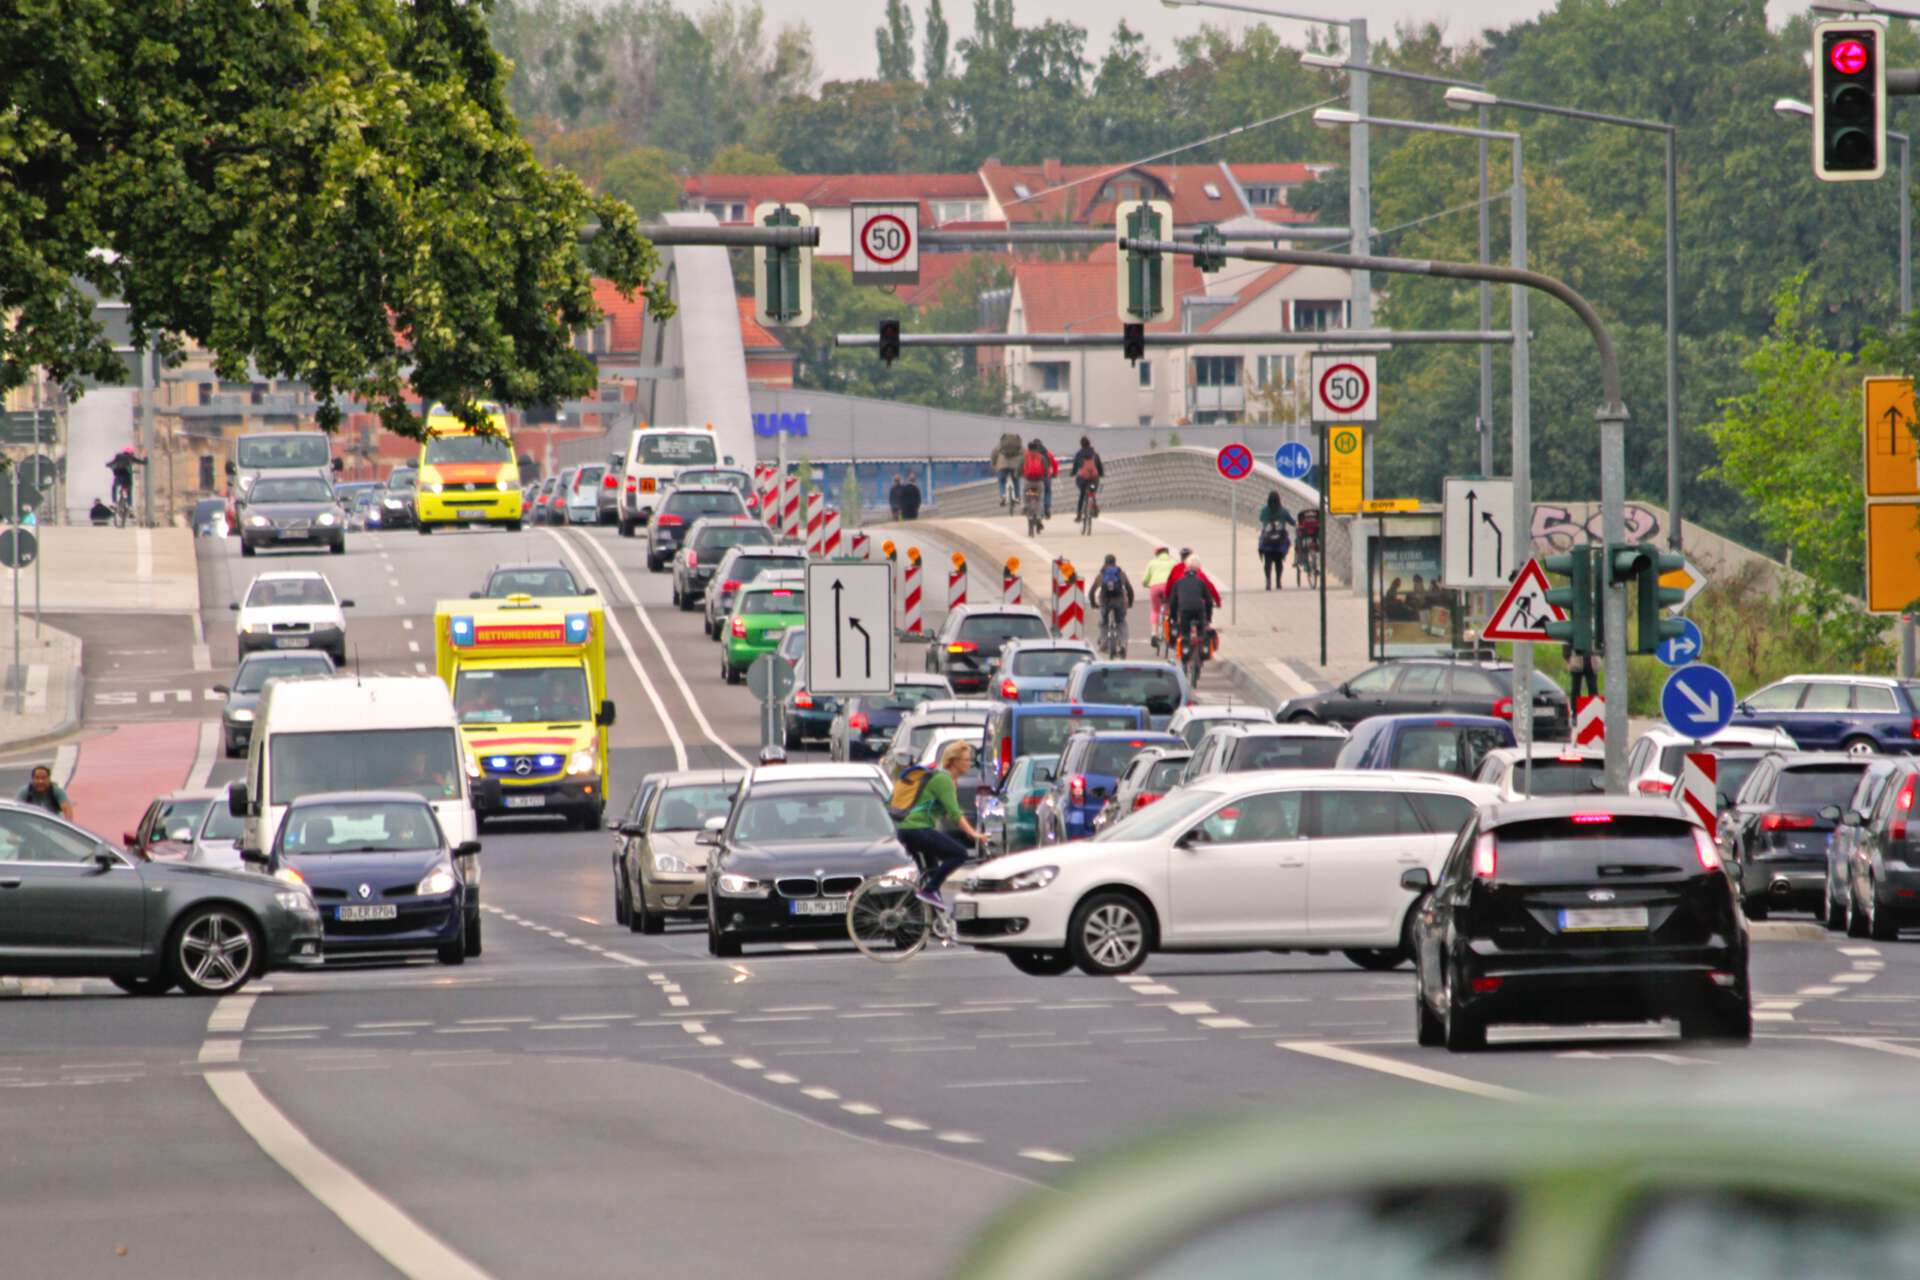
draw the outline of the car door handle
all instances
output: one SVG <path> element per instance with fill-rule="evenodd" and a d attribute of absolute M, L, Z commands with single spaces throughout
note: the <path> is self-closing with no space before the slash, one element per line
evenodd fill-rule
<path fill-rule="evenodd" d="M 21 887 L 23 880 L 19 877 L 10 877 L 8 878 L 0 878 L 0 889 L 13 889 Z"/>
<path fill-rule="evenodd" d="M 1417 865 L 1422 863 L 1422 858 L 1418 855 L 1403 855 L 1397 858 L 1398 863 L 1409 865 Z"/>
<path fill-rule="evenodd" d="M 1278 861 L 1278 865 L 1283 868 L 1300 868 L 1306 865 L 1305 859 L 1297 858 L 1289 858 Z"/>

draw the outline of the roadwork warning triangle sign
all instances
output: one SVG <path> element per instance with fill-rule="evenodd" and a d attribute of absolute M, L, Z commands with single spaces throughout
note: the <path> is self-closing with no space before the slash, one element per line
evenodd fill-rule
<path fill-rule="evenodd" d="M 1484 640 L 1518 642 L 1555 643 L 1544 629 L 1548 621 L 1564 621 L 1567 615 L 1563 610 L 1547 602 L 1548 581 L 1537 558 L 1530 558 L 1520 569 L 1481 633 Z"/>

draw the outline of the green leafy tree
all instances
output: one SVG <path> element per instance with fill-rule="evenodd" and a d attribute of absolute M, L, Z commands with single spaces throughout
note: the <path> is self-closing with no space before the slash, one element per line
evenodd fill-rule
<path fill-rule="evenodd" d="M 876 31 L 876 43 L 879 65 L 879 78 L 884 81 L 905 81 L 913 78 L 914 50 L 913 15 L 905 0 L 887 0 L 884 23 Z"/>
<path fill-rule="evenodd" d="M 788 172 L 774 155 L 754 150 L 740 143 L 730 143 L 721 148 L 706 167 L 707 172 L 719 174 L 748 175 L 780 175 Z"/>
<path fill-rule="evenodd" d="M 321 425 L 337 426 L 343 395 L 374 404 L 391 430 L 418 435 L 409 396 L 445 401 L 470 415 L 479 396 L 521 405 L 582 395 L 597 382 L 593 364 L 572 346 L 576 331 L 598 321 L 589 268 L 648 295 L 650 312 L 671 307 L 652 277 L 659 263 L 629 208 L 537 163 L 506 103 L 507 70 L 491 47 L 480 6 L 386 0 L 318 0 L 313 4 L 161 5 L 105 0 L 0 8 L 0 47 L 11 51 L 0 152 L 0 278 L 14 323 L 0 331 L 0 390 L 20 385 L 38 365 L 78 396 L 83 376 L 117 381 L 123 366 L 91 318 L 90 288 L 129 302 L 134 340 L 172 355 L 183 337 L 213 350 L 222 377 L 245 379 L 247 368 L 308 383 L 319 399 Z M 578 236 L 591 219 L 600 227 L 583 256 Z"/>
<path fill-rule="evenodd" d="M 627 151 L 606 163 L 599 188 L 602 193 L 629 204 L 640 218 L 647 221 L 657 220 L 662 213 L 679 208 L 682 184 L 667 153 L 656 147 L 638 147 Z"/>
<path fill-rule="evenodd" d="M 923 51 L 922 79 L 929 87 L 938 86 L 949 78 L 950 30 L 944 16 L 941 0 L 928 0 Z"/>

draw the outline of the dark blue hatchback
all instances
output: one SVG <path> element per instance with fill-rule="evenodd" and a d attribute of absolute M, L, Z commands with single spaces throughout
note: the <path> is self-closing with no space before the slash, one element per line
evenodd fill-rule
<path fill-rule="evenodd" d="M 481 951 L 478 842 L 450 847 L 427 802 L 411 792 L 325 792 L 301 797 L 288 809 L 268 858 L 268 871 L 283 878 L 297 878 L 308 886 L 320 910 L 327 957 L 429 951 L 443 964 L 458 964 Z"/>
<path fill-rule="evenodd" d="M 1051 788 L 1041 796 L 1036 814 L 1039 837 L 1044 845 L 1090 837 L 1094 833 L 1093 821 L 1117 785 L 1118 778 L 1142 749 L 1160 745 L 1185 747 L 1184 741 L 1175 735 L 1158 731 L 1109 730 L 1076 732 L 1067 738 Z"/>
<path fill-rule="evenodd" d="M 1777 728 L 1787 733 L 1803 751 L 1846 751 L 1853 754 L 1920 752 L 1920 684 L 1885 677 L 1793 675 L 1760 689 L 1737 705 L 1731 724 L 1738 726 Z"/>
<path fill-rule="evenodd" d="M 1516 745 L 1510 721 L 1490 716 L 1410 714 L 1373 716 L 1358 722 L 1336 759 L 1334 767 L 1342 769 L 1385 770 L 1415 770 L 1445 773 L 1467 778 L 1475 777 L 1485 756 L 1494 749 Z"/>

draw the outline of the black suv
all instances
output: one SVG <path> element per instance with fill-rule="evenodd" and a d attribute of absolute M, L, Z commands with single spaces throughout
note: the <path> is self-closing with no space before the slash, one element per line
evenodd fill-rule
<path fill-rule="evenodd" d="M 1402 887 L 1428 894 L 1415 911 L 1410 937 L 1416 963 L 1416 1026 L 1418 1043 L 1458 1051 L 1484 1048 L 1489 1023 L 1579 1024 L 1679 1018 L 1684 1038 L 1751 1038 L 1748 932 L 1711 837 L 1669 799 L 1597 796 L 1542 799 L 1483 806 L 1458 835 L 1435 885 L 1424 866 L 1402 872 Z"/>
<path fill-rule="evenodd" d="M 1514 673 L 1511 664 L 1467 662 L 1441 658 L 1395 659 L 1372 668 L 1327 691 L 1286 701 L 1275 710 L 1276 721 L 1318 721 L 1350 728 L 1361 720 L 1375 715 L 1429 712 L 1446 712 L 1512 718 Z M 1566 740 L 1571 730 L 1568 696 L 1552 682 L 1535 671 L 1533 695 L 1535 739 L 1550 741 Z"/>
<path fill-rule="evenodd" d="M 745 517 L 749 514 L 739 492 L 728 486 L 686 487 L 676 486 L 653 514 L 648 535 L 647 568 L 656 573 L 676 554 L 691 524 L 704 517 L 721 516 Z"/>
<path fill-rule="evenodd" d="M 1823 909 L 1826 890 L 1828 844 L 1871 758 L 1839 753 L 1773 753 L 1762 759 L 1717 818 L 1721 855 L 1740 888 L 1749 919 L 1765 919 L 1771 909 L 1795 909 L 1818 913 Z"/>
<path fill-rule="evenodd" d="M 1006 642 L 1012 639 L 1040 639 L 1049 637 L 1047 622 L 1038 609 L 1027 606 L 963 605 L 950 611 L 927 651 L 926 668 L 929 672 L 946 676 L 955 694 L 985 692 Z"/>
<path fill-rule="evenodd" d="M 741 516 L 712 516 L 699 519 L 688 530 L 681 546 L 672 561 L 672 599 L 677 608 L 690 611 L 698 607 L 716 568 L 729 549 L 738 546 L 771 546 L 774 541 L 772 530 L 758 519 Z"/>

